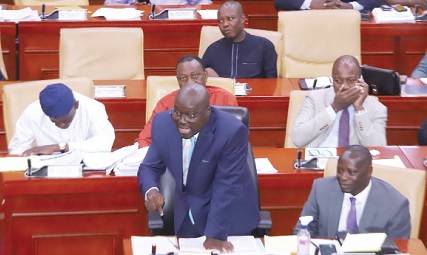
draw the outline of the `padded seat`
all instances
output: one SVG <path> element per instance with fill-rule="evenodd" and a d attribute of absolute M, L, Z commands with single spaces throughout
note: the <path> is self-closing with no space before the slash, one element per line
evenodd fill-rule
<path fill-rule="evenodd" d="M 59 66 L 60 78 L 66 78 L 86 76 L 94 80 L 118 80 L 145 79 L 144 72 L 144 45 L 143 30 L 140 28 L 118 27 L 90 27 L 86 28 L 62 28 L 60 32 L 60 47 Z"/>
<path fill-rule="evenodd" d="M 332 68 L 334 61 L 339 57 L 343 55 L 353 55 L 361 64 L 360 12 L 353 10 L 304 10 L 302 11 L 282 11 L 278 13 L 278 31 L 282 33 L 282 55 L 280 76 L 288 78 L 313 78 L 323 76 L 331 76 Z"/>

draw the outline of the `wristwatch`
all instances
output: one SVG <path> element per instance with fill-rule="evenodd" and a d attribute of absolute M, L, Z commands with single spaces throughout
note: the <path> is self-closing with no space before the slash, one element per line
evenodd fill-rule
<path fill-rule="evenodd" d="M 65 152 L 66 147 L 67 143 L 63 142 L 61 142 L 57 145 L 59 145 L 60 152 L 63 153 Z"/>

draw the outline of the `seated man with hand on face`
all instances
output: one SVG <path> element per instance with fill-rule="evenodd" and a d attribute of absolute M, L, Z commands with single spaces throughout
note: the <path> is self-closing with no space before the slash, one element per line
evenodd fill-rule
<path fill-rule="evenodd" d="M 222 88 L 213 86 L 206 86 L 207 81 L 208 83 L 207 73 L 203 64 L 199 57 L 191 55 L 185 55 L 176 63 L 176 75 L 180 88 L 181 88 L 189 84 L 193 84 L 195 83 L 200 84 L 206 87 L 209 95 L 211 105 L 237 106 L 237 101 L 234 95 Z M 179 90 L 176 90 L 160 99 L 153 111 L 150 118 L 139 135 L 135 142 L 138 142 L 138 147 L 142 148 L 150 145 L 151 141 L 151 128 L 153 119 L 156 113 L 173 108 L 175 98 Z"/>
<path fill-rule="evenodd" d="M 332 71 L 333 87 L 324 89 L 309 91 L 306 96 L 303 105 L 298 114 L 291 135 L 293 143 L 298 147 L 344 147 L 354 144 L 360 144 L 366 146 L 386 146 L 386 132 L 387 108 L 373 97 L 368 96 L 368 85 L 361 79 L 361 70 L 358 60 L 352 56 L 346 55 L 340 57 L 334 62 Z"/>
<path fill-rule="evenodd" d="M 63 152 L 75 150 L 79 150 L 83 152 L 110 152 L 115 138 L 114 128 L 109 121 L 103 104 L 95 100 L 73 91 L 62 83 L 50 84 L 40 92 L 39 99 L 28 106 L 22 113 L 17 121 L 15 131 L 8 146 L 10 154 L 21 154 L 24 156 L 33 155 L 47 155 L 56 152 Z M 33 142 L 37 145 L 33 148 Z"/>
<path fill-rule="evenodd" d="M 386 233 L 388 237 L 395 238 L 410 238 L 411 225 L 408 199 L 388 183 L 371 176 L 372 172 L 372 157 L 368 149 L 360 145 L 353 145 L 346 148 L 342 153 L 338 160 L 336 176 L 326 177 L 314 180 L 310 194 L 301 212 L 301 216 L 313 216 L 313 222 L 308 225 L 308 229 L 312 237 L 319 238 L 335 238 L 337 232 L 362 233 L 376 232 L 380 231 Z M 296 234 L 301 227 L 300 223 L 297 223 L 294 233 Z"/>
<path fill-rule="evenodd" d="M 155 115 L 152 128 L 152 142 L 138 172 L 138 180 L 142 194 L 145 198 L 145 205 L 148 211 L 158 211 L 163 216 L 163 207 L 165 200 L 158 188 L 158 180 L 167 167 L 175 180 L 176 186 L 174 193 L 174 227 L 175 233 L 178 237 L 190 238 L 207 236 L 203 246 L 207 249 L 217 249 L 222 252 L 233 250 L 233 245 L 227 241 L 227 236 L 240 235 L 249 235 L 257 226 L 260 220 L 259 206 L 257 200 L 257 193 L 247 161 L 248 151 L 248 130 L 244 124 L 232 115 L 210 105 L 208 91 L 203 85 L 195 84 L 189 84 L 181 88 L 176 96 L 173 108 Z"/>
<path fill-rule="evenodd" d="M 217 15 L 219 28 L 224 37 L 208 46 L 202 58 L 204 64 L 208 72 L 208 76 L 216 76 L 228 78 L 277 78 L 277 55 L 273 43 L 266 38 L 249 34 L 244 30 L 245 16 L 243 12 L 241 4 L 235 1 L 228 1 L 221 4 Z"/>

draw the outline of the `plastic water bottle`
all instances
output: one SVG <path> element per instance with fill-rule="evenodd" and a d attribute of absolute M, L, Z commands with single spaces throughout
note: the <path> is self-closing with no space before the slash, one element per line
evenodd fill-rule
<path fill-rule="evenodd" d="M 310 253 L 310 234 L 308 230 L 307 231 L 307 226 L 303 225 L 302 225 L 300 230 L 298 231 L 297 236 L 297 255 L 309 255 Z"/>
<path fill-rule="evenodd" d="M 307 229 L 308 224 L 312 221 L 313 221 L 313 217 L 311 216 L 303 216 L 299 218 L 299 219 L 301 223 L 301 227 L 297 234 L 297 255 L 310 255 L 310 233 Z"/>

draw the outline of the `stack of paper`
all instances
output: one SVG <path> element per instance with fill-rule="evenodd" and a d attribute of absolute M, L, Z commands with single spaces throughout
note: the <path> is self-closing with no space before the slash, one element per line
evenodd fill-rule
<path fill-rule="evenodd" d="M 341 248 L 344 253 L 351 252 L 379 252 L 381 249 L 381 247 L 385 240 L 387 236 L 385 233 L 376 233 L 356 234 L 352 234 L 348 233 L 346 236 Z"/>
<path fill-rule="evenodd" d="M 325 88 L 330 86 L 334 83 L 332 83 L 332 79 L 331 77 L 321 76 L 323 77 L 319 77 L 312 79 L 305 79 L 305 84 L 306 82 L 307 89 L 313 89 L 314 84 L 315 86 L 315 88 Z"/>
<path fill-rule="evenodd" d="M 121 9 L 113 8 L 100 8 L 92 14 L 92 17 L 105 17 L 106 20 L 140 20 L 140 18 L 143 14 L 143 11 L 137 10 L 134 8 L 119 8 Z"/>
<path fill-rule="evenodd" d="M 257 255 L 262 254 L 253 236 L 229 236 L 226 240 L 232 243 L 234 247 L 234 251 L 226 254 L 232 255 L 233 254 Z M 205 236 L 197 238 L 179 238 L 179 244 L 180 250 L 179 254 L 194 254 L 194 252 L 199 252 L 197 253 L 203 254 L 206 250 L 203 245 L 204 241 L 207 240 Z M 215 251 L 218 253 L 219 255 L 219 251 Z M 211 254 L 210 252 L 206 254 Z"/>
<path fill-rule="evenodd" d="M 218 10 L 198 10 L 197 12 L 200 14 L 202 19 L 217 19 L 217 16 Z"/>
<path fill-rule="evenodd" d="M 401 12 L 399 12 L 393 9 L 389 11 L 384 11 L 380 9 L 382 8 L 374 8 L 372 12 L 374 18 L 377 23 L 402 23 L 406 22 L 413 23 L 415 22 L 415 18 L 410 9 L 411 8 L 409 8 L 405 6 L 406 10 L 407 11 Z"/>
<path fill-rule="evenodd" d="M 279 171 L 275 169 L 271 163 L 268 158 L 256 158 L 255 161 L 257 172 L 259 174 L 267 174 L 276 173 Z"/>
<path fill-rule="evenodd" d="M 15 22 L 24 21 L 39 21 L 41 20 L 37 11 L 38 10 L 33 10 L 29 7 L 26 7 L 26 8 L 18 10 L 4 10 L 0 11 L 0 20 L 3 21 Z"/>
<path fill-rule="evenodd" d="M 124 147 L 117 150 L 113 152 L 91 153 L 86 153 L 84 156 L 83 161 L 85 165 L 85 170 L 107 170 L 107 174 L 109 174 L 119 161 L 136 152 L 138 147 L 137 142 L 133 145 Z"/>
<path fill-rule="evenodd" d="M 144 147 L 137 150 L 123 158 L 122 160 L 118 162 L 114 169 L 114 172 L 116 176 L 136 176 L 140 165 L 145 157 L 146 154 L 148 150 L 148 147 Z"/>

